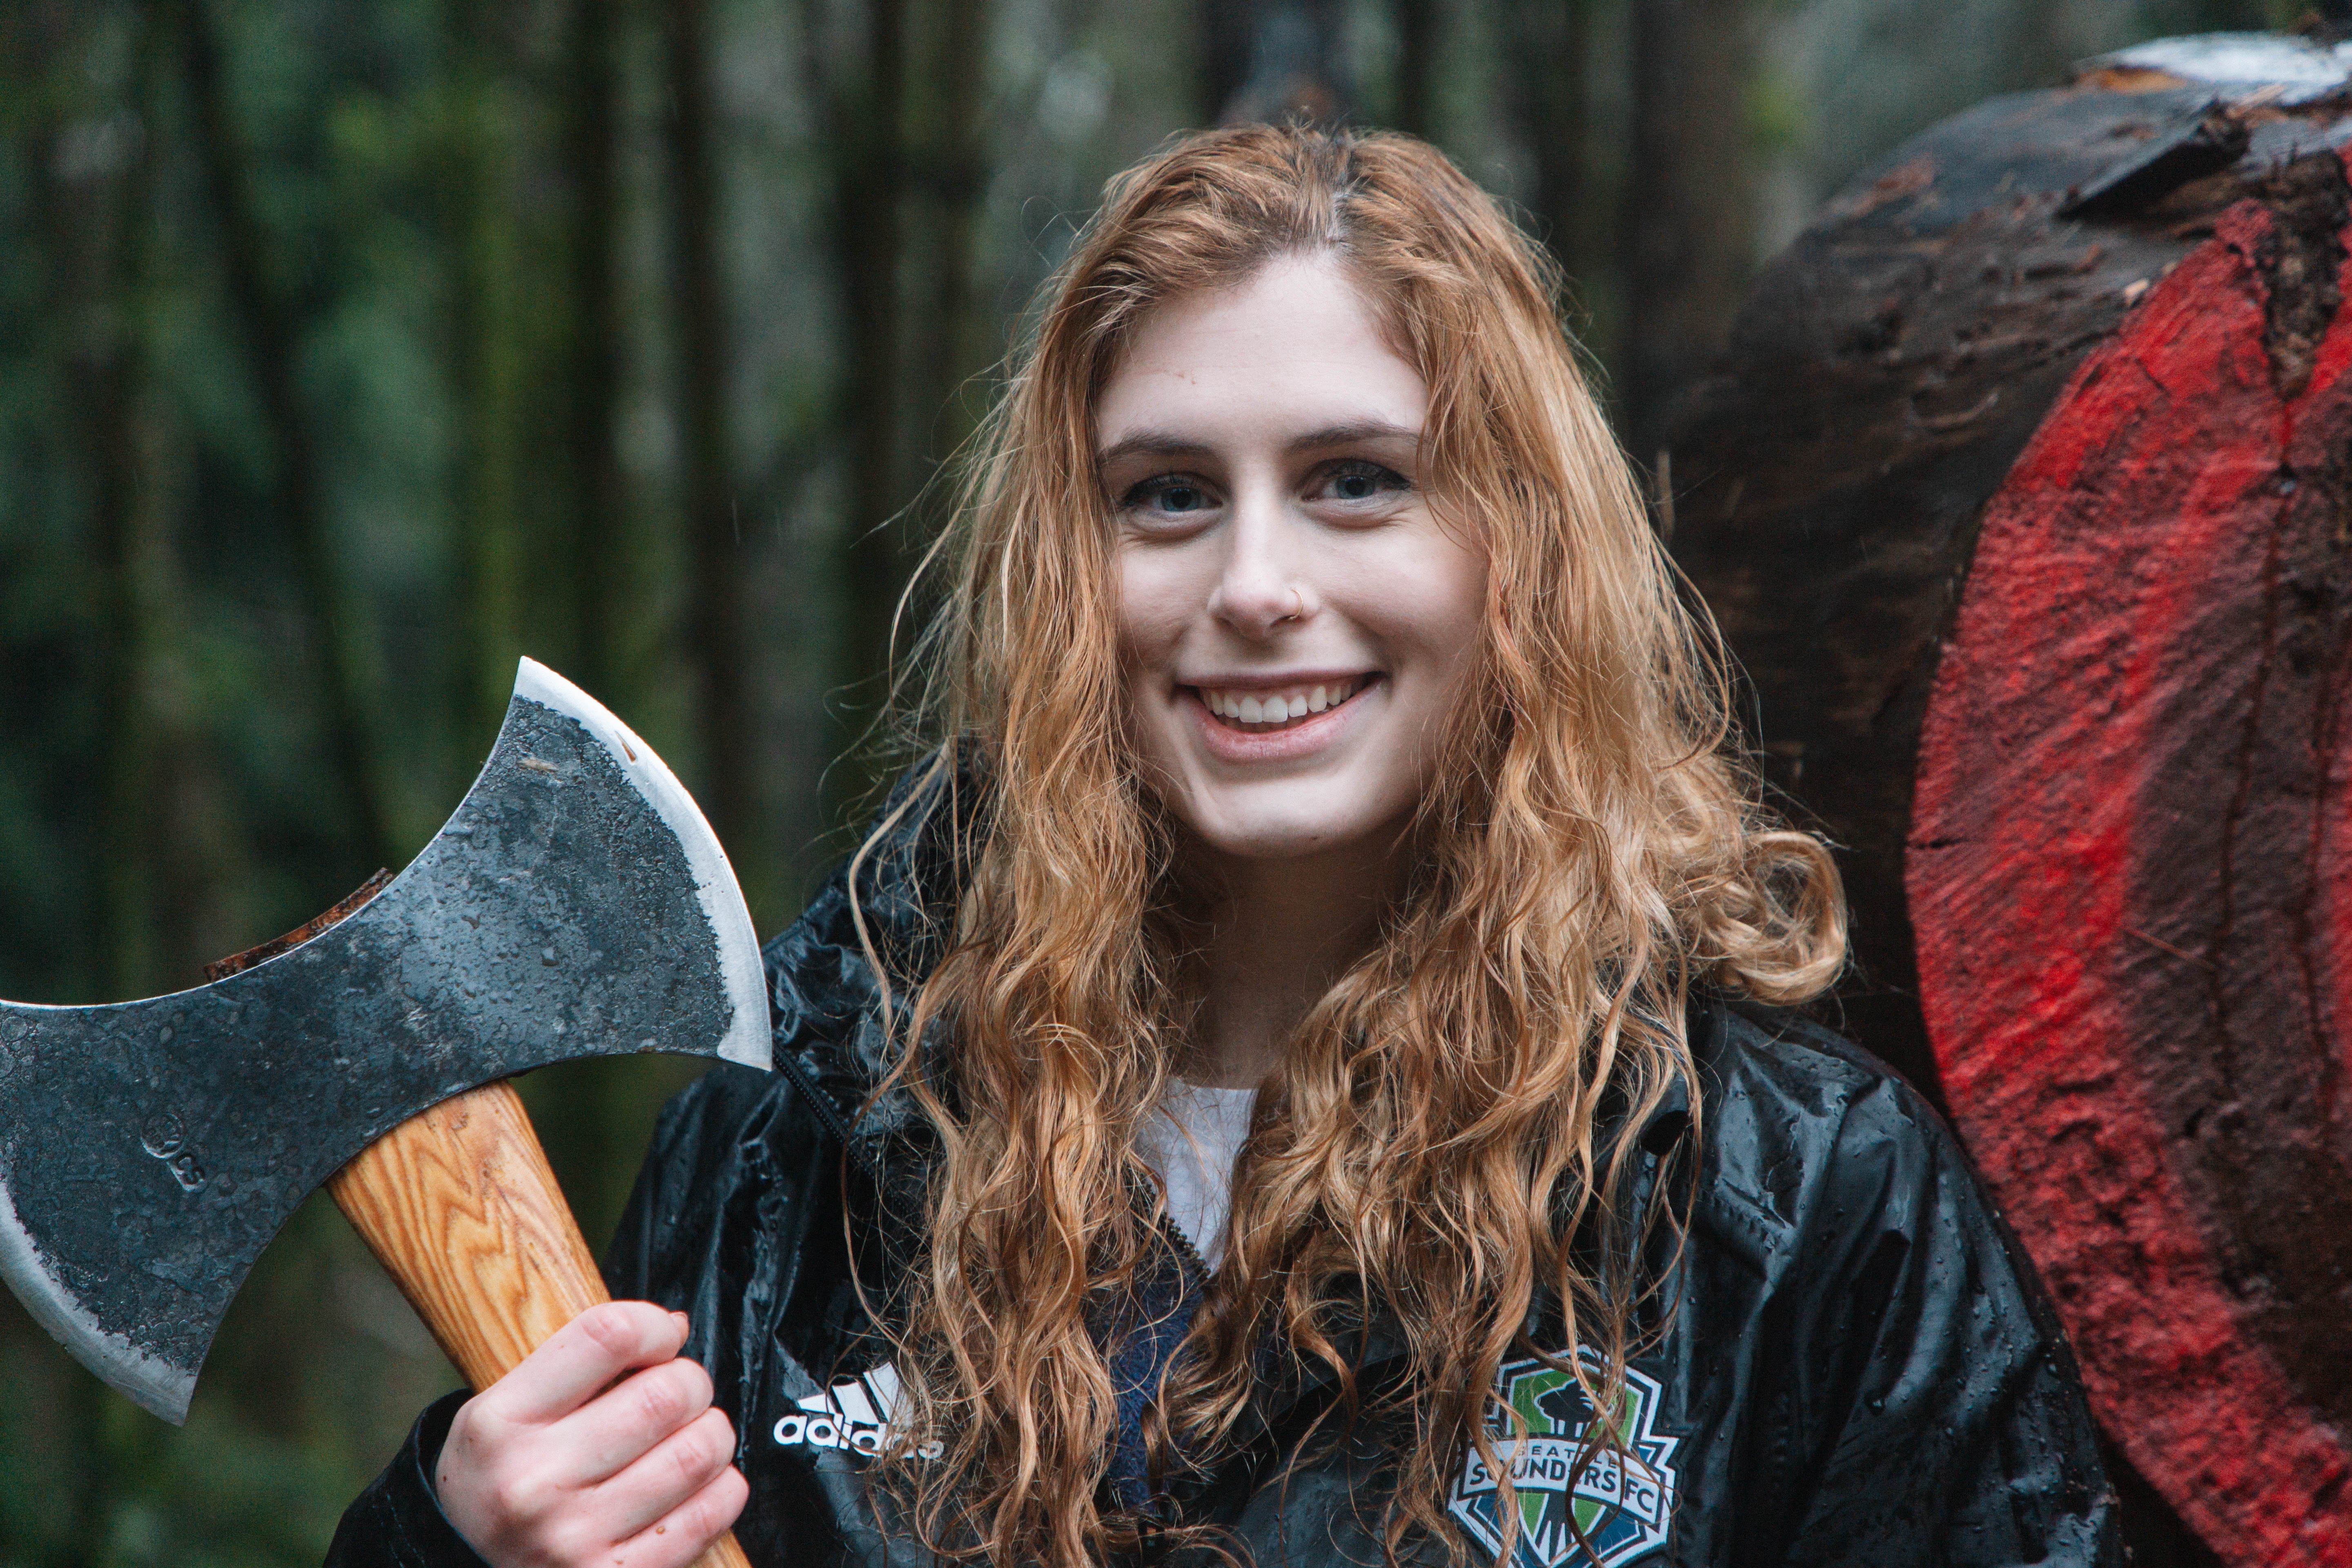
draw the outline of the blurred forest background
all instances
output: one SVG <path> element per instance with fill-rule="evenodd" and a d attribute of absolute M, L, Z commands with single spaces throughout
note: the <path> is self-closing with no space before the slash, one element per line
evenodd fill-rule
<path fill-rule="evenodd" d="M 297 924 L 429 838 L 487 755 L 520 652 L 551 663 L 612 705 L 678 767 L 727 841 L 764 936 L 790 921 L 870 782 L 840 757 L 874 711 L 892 605 L 930 518 L 924 488 L 984 408 L 1026 298 L 1059 258 L 1108 177 L 1184 127 L 1301 111 L 1425 134 L 1510 203 L 1575 279 L 1570 314 L 1637 457 L 1668 393 L 1707 357 L 1753 268 L 1850 174 L 1912 132 L 1991 92 L 2062 82 L 2073 59 L 2154 36 L 2294 22 L 2294 0 L 0 0 L 0 996 L 40 1002 L 115 1001 L 196 984 L 202 964 Z M 79 1371 L 0 1292 L 0 1566 L 316 1563 L 344 1505 L 455 1374 L 323 1198 L 314 1198 L 265 1258 L 222 1331 L 184 1431 L 155 1422 Z M 658 1104 L 692 1066 L 639 1058 L 545 1071 L 524 1087 L 593 1245 L 608 1235 Z"/>

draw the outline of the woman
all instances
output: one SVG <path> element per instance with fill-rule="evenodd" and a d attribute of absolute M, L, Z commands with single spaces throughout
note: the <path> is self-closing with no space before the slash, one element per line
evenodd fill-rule
<path fill-rule="evenodd" d="M 1765 824 L 1725 742 L 1724 698 L 1556 318 L 1550 274 L 1483 194 L 1418 142 L 1257 128 L 1196 136 L 1122 177 L 1047 297 L 965 498 L 955 586 L 931 647 L 937 752 L 908 777 L 858 856 L 770 951 L 779 1073 L 719 1069 L 670 1107 L 608 1266 L 615 1295 L 477 1399 L 444 1402 L 344 1522 L 337 1562 L 681 1564 L 730 1521 L 758 1563 L 945 1556 L 1055 1568 L 1172 1551 L 1270 1563 L 2087 1563 L 2118 1560 L 2111 1508 L 2066 1351 L 1947 1134 L 1883 1067 L 1776 1006 L 1817 995 L 1843 962 L 1836 876 L 1816 841 Z"/>

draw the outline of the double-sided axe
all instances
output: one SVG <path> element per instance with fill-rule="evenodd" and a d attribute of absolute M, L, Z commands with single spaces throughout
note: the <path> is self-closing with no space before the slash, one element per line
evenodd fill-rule
<path fill-rule="evenodd" d="M 730 866 L 702 815 L 662 761 L 611 713 L 562 678 L 526 658 L 491 756 L 447 825 L 396 879 L 307 927 L 289 947 L 192 991 L 108 1006 L 0 1005 L 0 1273 L 33 1315 L 86 1366 L 149 1411 L 178 1424 L 223 1314 L 259 1253 L 309 1193 L 323 1183 L 470 1384 L 484 1388 L 606 1291 L 508 1078 L 560 1059 L 660 1050 L 770 1066 L 769 1018 L 758 942 Z M 701 1568 L 744 1563 L 730 1536 L 701 1558 Z"/>

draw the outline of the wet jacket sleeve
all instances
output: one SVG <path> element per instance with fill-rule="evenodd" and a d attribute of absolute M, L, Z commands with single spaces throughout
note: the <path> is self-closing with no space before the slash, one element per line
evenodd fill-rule
<path fill-rule="evenodd" d="M 426 1407 L 392 1462 L 345 1511 L 326 1557 L 326 1568 L 488 1568 L 444 1515 L 432 1485 L 431 1473 L 453 1418 L 469 1394 L 461 1389 Z"/>
<path fill-rule="evenodd" d="M 1811 1491 L 1797 1509 L 1786 1563 L 1817 1568 L 1895 1563 L 2104 1568 L 2123 1563 L 2114 1504 L 2095 1452 L 2094 1430 L 2068 1350 L 2045 1296 L 1948 1131 L 1908 1088 L 1886 1078 L 1855 1100 L 1841 1125 L 1827 1201 L 1817 1212 L 1801 1264 L 1820 1284 L 1803 1293 L 1794 1325 L 1799 1386 L 1790 1401 Z"/>

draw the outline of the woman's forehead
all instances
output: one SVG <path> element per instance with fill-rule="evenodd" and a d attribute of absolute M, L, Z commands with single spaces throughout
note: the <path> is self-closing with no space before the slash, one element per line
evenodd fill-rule
<path fill-rule="evenodd" d="M 1392 346 L 1378 315 L 1336 256 L 1279 258 L 1234 287 L 1182 296 L 1155 308 L 1136 324 L 1098 397 L 1096 422 L 1098 447 L 1105 455 L 1163 436 L 1189 443 L 1244 437 L 1289 445 L 1314 432 L 1357 428 L 1419 432 L 1428 394 L 1420 374 Z"/>

